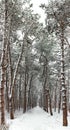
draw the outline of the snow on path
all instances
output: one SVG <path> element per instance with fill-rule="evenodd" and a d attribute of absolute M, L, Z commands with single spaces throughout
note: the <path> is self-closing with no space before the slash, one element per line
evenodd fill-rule
<path fill-rule="evenodd" d="M 62 115 L 60 114 L 54 113 L 54 116 L 51 116 L 39 107 L 37 105 L 37 107 L 29 111 L 25 114 L 24 114 L 21 116 L 17 118 L 12 121 L 10 121 L 10 125 L 9 130 L 70 130 L 70 125 L 67 127 L 63 127 L 62 124 Z M 69 120 L 70 122 L 70 118 L 69 116 Z"/>

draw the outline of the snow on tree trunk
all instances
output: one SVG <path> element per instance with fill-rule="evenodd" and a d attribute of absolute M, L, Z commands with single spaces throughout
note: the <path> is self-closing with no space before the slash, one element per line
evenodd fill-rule
<path fill-rule="evenodd" d="M 63 115 L 63 126 L 67 126 L 68 125 L 67 118 L 67 105 L 66 92 L 65 79 L 65 74 L 64 70 L 65 72 L 64 67 L 64 24 L 62 20 L 60 26 L 61 24 L 61 78 L 62 92 L 62 97 L 63 101 L 62 101 Z"/>
<path fill-rule="evenodd" d="M 6 85 L 6 76 L 7 62 L 7 53 L 8 39 L 8 26 L 9 28 L 8 23 L 8 14 L 7 5 L 8 1 L 6 0 L 5 1 L 5 13 L 4 11 L 5 15 L 5 19 L 4 30 L 4 35 L 3 48 L 1 60 L 1 84 L 0 93 L 1 99 L 0 103 L 1 109 L 1 118 L 0 116 L 1 120 L 1 124 L 5 124 L 5 110 L 4 112 L 5 107 L 4 98 L 5 94 L 4 93 L 4 89 Z"/>

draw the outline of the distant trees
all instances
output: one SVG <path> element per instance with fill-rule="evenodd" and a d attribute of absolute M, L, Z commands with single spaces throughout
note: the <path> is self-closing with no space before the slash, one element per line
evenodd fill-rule
<path fill-rule="evenodd" d="M 36 46 L 37 52 L 39 55 L 39 63 L 41 71 L 40 71 L 39 75 L 39 79 L 41 83 L 43 88 L 42 93 L 42 100 L 41 98 L 42 101 L 43 109 L 48 112 L 48 107 L 50 109 L 50 113 L 52 116 L 52 96 L 50 82 L 50 74 L 49 76 L 50 72 L 50 68 L 49 63 L 52 59 L 52 49 L 53 51 L 55 41 L 51 35 L 51 38 L 47 30 L 46 29 L 46 28 L 42 29 L 41 30 L 40 37 L 41 35 L 40 40 L 37 41 Z"/>

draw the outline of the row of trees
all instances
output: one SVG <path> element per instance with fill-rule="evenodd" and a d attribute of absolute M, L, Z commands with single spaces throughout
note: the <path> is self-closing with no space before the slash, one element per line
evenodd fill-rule
<path fill-rule="evenodd" d="M 51 33 L 55 33 L 56 37 L 60 39 L 61 53 L 61 73 L 60 71 L 61 75 L 61 81 L 62 93 L 62 97 L 63 103 L 62 101 L 63 115 L 63 126 L 67 126 L 68 122 L 67 121 L 67 100 L 66 96 L 67 92 L 67 86 L 65 84 L 65 53 L 64 55 L 65 47 L 64 49 L 65 44 L 68 44 L 69 45 L 67 38 L 65 36 L 65 32 L 66 28 L 70 26 L 70 12 L 69 7 L 70 1 L 62 1 L 62 3 L 56 2 L 58 1 L 52 2 L 51 0 L 51 3 L 48 7 L 48 8 L 44 5 L 41 6 L 44 7 L 46 11 L 47 15 L 46 24 L 47 22 L 48 27 L 48 31 Z M 52 21 L 54 22 L 52 26 Z M 49 10 L 47 9 L 50 8 Z"/>
<path fill-rule="evenodd" d="M 42 23 L 39 23 L 39 17 L 41 17 L 37 14 L 34 14 L 32 8 L 33 4 L 29 1 L 23 1 L 13 0 L 7 1 L 9 0 L 5 0 L 0 2 L 1 22 L 0 28 L 1 28 L 0 44 L 1 48 L 0 50 L 0 54 L 2 53 L 1 57 L 0 55 L 1 61 L 1 76 L 0 97 L 0 102 L 1 124 L 5 124 L 5 108 L 10 114 L 10 118 L 14 120 L 14 114 L 15 110 L 22 108 L 23 108 L 23 112 L 35 106 L 36 106 L 38 102 L 42 108 L 48 112 L 49 112 L 50 109 L 50 114 L 53 115 L 52 108 L 56 111 L 57 106 L 60 113 L 60 109 L 63 109 L 63 126 L 67 126 L 68 125 L 67 116 L 67 112 L 68 108 L 70 111 L 69 96 L 69 90 L 70 82 L 69 84 L 70 72 L 70 62 L 69 64 L 70 59 L 69 54 L 70 56 L 70 51 L 69 49 L 70 45 L 68 39 L 69 30 L 70 24 L 70 11 L 69 9 L 70 1 L 57 2 L 57 1 L 53 2 L 51 1 L 48 5 L 42 4 L 41 6 L 45 11 L 46 15 L 45 26 L 45 28 Z M 3 45 L 3 50 L 2 47 L 2 43 Z"/>

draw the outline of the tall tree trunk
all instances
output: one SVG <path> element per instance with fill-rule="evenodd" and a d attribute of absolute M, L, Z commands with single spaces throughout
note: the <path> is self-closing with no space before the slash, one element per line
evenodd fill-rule
<path fill-rule="evenodd" d="M 47 73 L 48 67 L 48 61 L 46 57 L 45 59 L 44 68 L 43 73 L 45 80 L 44 79 L 43 92 L 43 99 L 44 105 L 43 103 L 43 108 L 46 112 L 46 109 L 48 113 L 48 90 L 49 92 L 48 83 L 48 77 L 47 79 L 48 73 L 47 75 L 48 71 Z"/>
<path fill-rule="evenodd" d="M 19 111 L 21 107 L 21 81 L 22 75 L 20 73 L 19 85 Z"/>
<path fill-rule="evenodd" d="M 8 113 L 9 111 L 9 103 L 8 90 L 8 72 L 6 70 L 6 95 L 5 93 L 6 101 L 6 107 Z"/>
<path fill-rule="evenodd" d="M 70 100 L 69 102 L 70 96 L 70 84 L 69 79 L 70 75 L 69 70 L 69 62 L 68 65 L 68 86 L 67 90 L 68 100 L 67 99 L 68 103 L 67 101 L 68 105 L 67 104 L 68 108 L 68 109 L 70 113 Z"/>
<path fill-rule="evenodd" d="M 48 99 L 49 101 L 49 89 L 48 88 L 45 90 L 46 94 L 46 110 L 48 113 L 48 108 L 49 106 L 48 101 L 49 103 Z"/>
<path fill-rule="evenodd" d="M 62 91 L 62 96 L 63 100 L 62 104 L 63 110 L 63 126 L 67 126 L 68 125 L 67 116 L 67 105 L 66 92 L 65 79 L 65 75 L 64 62 L 64 23 L 65 22 L 61 21 L 61 57 L 62 55 L 61 60 L 61 77 Z"/>
<path fill-rule="evenodd" d="M 23 111 L 25 114 L 26 110 L 26 103 L 27 105 L 26 93 L 27 83 L 26 79 L 27 81 L 27 75 L 25 70 L 25 80 L 24 93 L 24 110 Z"/>
<path fill-rule="evenodd" d="M 12 109 L 14 108 L 12 108 L 14 104 L 13 103 L 12 93 L 11 95 L 12 92 L 10 91 L 13 91 L 13 95 L 14 94 L 14 90 L 12 90 L 12 83 L 13 78 L 13 74 L 12 70 L 13 72 L 12 67 L 11 55 L 10 42 L 8 41 L 9 42 L 8 45 L 9 43 L 8 50 L 8 61 L 9 65 L 8 70 L 9 71 L 8 76 L 9 80 L 8 93 L 9 102 L 10 114 L 10 119 L 14 119 L 14 115 L 12 111 L 14 111 Z"/>
<path fill-rule="evenodd" d="M 43 103 L 43 108 L 46 112 L 46 92 L 45 88 L 46 84 L 46 77 L 45 80 L 43 88 L 43 101 L 44 105 Z"/>
<path fill-rule="evenodd" d="M 31 95 L 32 97 L 31 93 L 32 83 L 33 75 L 31 75 L 29 86 L 28 97 L 28 109 L 32 108 L 31 107 Z"/>
<path fill-rule="evenodd" d="M 56 80 L 56 85 L 54 91 L 55 92 L 54 99 L 54 110 L 56 113 L 57 101 L 57 82 Z"/>
<path fill-rule="evenodd" d="M 49 92 L 49 103 L 50 115 L 52 116 L 53 115 L 52 108 L 52 102 L 51 97 Z"/>
<path fill-rule="evenodd" d="M 0 90 L 1 102 L 0 101 L 1 107 L 1 118 L 0 116 L 1 120 L 1 124 L 4 124 L 5 122 L 5 113 L 4 108 L 5 110 L 4 96 L 5 96 L 4 93 L 4 88 L 6 84 L 6 77 L 7 63 L 7 56 L 6 58 L 7 54 L 6 56 L 7 52 L 8 38 L 8 15 L 7 17 L 8 13 L 7 6 L 8 0 L 5 0 L 5 20 L 4 33 L 4 37 L 3 48 L 1 60 L 1 86 Z"/>
<path fill-rule="evenodd" d="M 58 99 L 59 97 L 58 102 L 58 113 L 60 113 L 61 105 L 61 90 L 62 90 L 61 86 L 61 82 L 60 80 L 59 91 L 59 95 Z"/>

